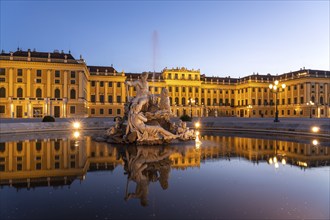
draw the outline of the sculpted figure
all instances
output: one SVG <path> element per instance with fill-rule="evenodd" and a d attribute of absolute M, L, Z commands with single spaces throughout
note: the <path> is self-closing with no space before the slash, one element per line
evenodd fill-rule
<path fill-rule="evenodd" d="M 106 131 L 106 135 L 109 137 L 108 142 L 121 143 L 123 142 L 123 138 L 122 140 L 123 135 L 123 131 L 122 127 L 123 121 L 121 118 L 121 117 L 114 117 L 115 125 L 110 128 Z"/>
<path fill-rule="evenodd" d="M 140 100 L 139 99 L 147 98 L 149 94 L 150 96 L 148 81 L 147 83 L 148 73 L 144 72 L 141 76 L 141 79 L 133 81 L 127 81 L 124 83 L 128 86 L 134 86 L 136 90 L 136 97 L 130 102 L 134 103 L 136 103 Z"/>
<path fill-rule="evenodd" d="M 151 140 L 158 140 L 161 138 L 165 139 L 163 140 L 168 140 L 175 139 L 177 136 L 159 126 L 146 125 L 147 119 L 141 111 L 144 101 L 141 102 L 132 104 L 131 109 L 129 115 L 128 123 L 129 131 L 132 132 L 137 132 L 137 139 L 138 141 Z"/>
<path fill-rule="evenodd" d="M 182 140 L 194 139 L 194 130 L 190 130 L 188 127 L 187 129 L 186 122 L 183 122 L 180 120 L 177 130 L 177 134 L 180 138 Z"/>

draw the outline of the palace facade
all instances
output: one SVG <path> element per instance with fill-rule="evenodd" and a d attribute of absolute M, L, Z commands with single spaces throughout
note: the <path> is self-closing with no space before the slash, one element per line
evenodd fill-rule
<path fill-rule="evenodd" d="M 71 54 L 58 51 L 51 52 L 23 51 L 18 49 L 16 52 L 0 53 L 0 118 L 25 118 L 42 117 L 46 115 L 63 118 L 72 117 L 111 117 L 124 115 L 124 104 L 129 96 L 135 96 L 134 87 L 126 88 L 124 82 L 139 79 L 140 73 L 133 73 L 117 72 L 113 66 L 88 66 L 82 57 L 75 59 Z M 166 68 L 161 72 L 155 73 L 149 72 L 149 85 L 151 93 L 159 94 L 162 88 L 168 88 L 173 113 L 177 116 L 186 114 L 195 117 L 221 117 L 225 116 L 232 117 L 274 117 L 275 111 L 275 105 L 277 105 L 280 117 L 307 117 L 330 118 L 330 71 L 324 70 L 301 69 L 296 71 L 277 75 L 269 75 L 254 74 L 242 78 L 220 77 L 211 77 L 201 74 L 200 70 L 189 70 L 185 68 Z M 269 89 L 269 84 L 274 83 L 276 79 L 287 86 L 282 90 L 278 90 L 276 94 Z"/>

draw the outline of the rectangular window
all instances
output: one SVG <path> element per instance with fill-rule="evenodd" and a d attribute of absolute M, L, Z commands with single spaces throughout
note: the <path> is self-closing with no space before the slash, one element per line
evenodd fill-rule
<path fill-rule="evenodd" d="M 297 97 L 295 97 L 294 100 L 294 104 L 297 104 Z"/>
<path fill-rule="evenodd" d="M 5 113 L 5 105 L 0 105 L 0 114 L 3 113 Z"/>
<path fill-rule="evenodd" d="M 94 87 L 95 87 L 95 81 L 91 81 L 91 86 Z"/>
<path fill-rule="evenodd" d="M 102 107 L 99 111 L 99 112 L 102 116 L 104 113 L 104 109 Z"/>
<path fill-rule="evenodd" d="M 252 88 L 252 92 L 255 92 L 255 88 Z"/>
<path fill-rule="evenodd" d="M 95 100 L 95 95 L 91 95 L 91 102 L 95 102 L 96 98 Z"/>
<path fill-rule="evenodd" d="M 300 97 L 300 104 L 304 104 L 304 97 Z"/>
<path fill-rule="evenodd" d="M 117 96 L 117 103 L 121 103 L 121 96 Z"/>
<path fill-rule="evenodd" d="M 76 76 L 76 75 L 75 71 L 71 71 L 71 78 L 75 78 Z"/>
<path fill-rule="evenodd" d="M 175 87 L 175 92 L 179 92 L 179 87 Z"/>
<path fill-rule="evenodd" d="M 23 74 L 21 73 L 23 73 L 22 69 L 17 69 L 17 76 L 22 76 Z"/>
<path fill-rule="evenodd" d="M 104 87 L 104 82 L 102 81 L 100 81 L 100 87 Z"/>
<path fill-rule="evenodd" d="M 5 68 L 0 68 L 0 76 L 5 76 Z"/>
<path fill-rule="evenodd" d="M 22 78 L 17 78 L 17 82 L 19 83 L 24 81 L 23 80 Z"/>
<path fill-rule="evenodd" d="M 100 102 L 103 103 L 104 103 L 104 95 L 100 95 L 99 98 L 100 98 Z"/>
<path fill-rule="evenodd" d="M 290 86 L 286 87 L 288 88 L 288 91 L 290 91 Z"/>
<path fill-rule="evenodd" d="M 42 75 L 42 70 L 37 70 L 36 75 L 37 77 L 41 77 Z"/>
<path fill-rule="evenodd" d="M 158 92 L 158 87 L 155 87 L 155 92 Z"/>
<path fill-rule="evenodd" d="M 121 109 L 117 109 L 117 115 L 120 115 L 121 113 Z"/>
<path fill-rule="evenodd" d="M 295 84 L 294 86 L 294 90 L 297 90 L 297 86 Z"/>
<path fill-rule="evenodd" d="M 60 77 L 60 71 L 59 70 L 55 70 L 55 77 Z"/>
<path fill-rule="evenodd" d="M 75 106 L 70 106 L 70 114 L 75 114 Z"/>
<path fill-rule="evenodd" d="M 287 104 L 291 105 L 289 104 L 291 104 L 291 99 L 289 97 L 288 100 Z"/>
<path fill-rule="evenodd" d="M 258 105 L 261 105 L 261 99 L 258 99 Z"/>
<path fill-rule="evenodd" d="M 60 80 L 59 79 L 55 79 L 55 84 L 60 84 Z"/>
<path fill-rule="evenodd" d="M 93 107 L 91 110 L 91 114 L 94 115 L 95 113 L 95 109 Z"/>
<path fill-rule="evenodd" d="M 121 87 L 121 83 L 119 82 L 117 82 L 117 86 L 118 88 Z"/>
<path fill-rule="evenodd" d="M 252 105 L 253 105 L 257 104 L 255 103 L 255 99 L 252 99 Z"/>
<path fill-rule="evenodd" d="M 287 110 L 287 115 L 290 115 L 290 110 Z"/>
<path fill-rule="evenodd" d="M 185 92 L 185 87 L 182 87 L 182 92 Z"/>
<path fill-rule="evenodd" d="M 0 80 L 0 82 L 5 82 L 5 78 L 1 77 Z"/>
<path fill-rule="evenodd" d="M 113 111 L 112 113 L 112 109 L 108 109 L 108 114 L 111 115 L 112 115 Z"/>
<path fill-rule="evenodd" d="M 234 90 L 231 90 L 231 94 L 234 94 Z"/>
<path fill-rule="evenodd" d="M 112 82 L 108 82 L 108 87 L 112 87 Z"/>
<path fill-rule="evenodd" d="M 111 95 L 108 95 L 108 102 L 111 103 L 113 102 L 113 99 Z"/>
<path fill-rule="evenodd" d="M 304 84 L 300 84 L 300 89 L 303 89 L 304 88 Z"/>
<path fill-rule="evenodd" d="M 72 84 L 75 84 L 76 81 L 74 80 L 70 80 L 71 85 Z"/>
<path fill-rule="evenodd" d="M 169 92 L 172 92 L 172 87 L 169 87 Z"/>

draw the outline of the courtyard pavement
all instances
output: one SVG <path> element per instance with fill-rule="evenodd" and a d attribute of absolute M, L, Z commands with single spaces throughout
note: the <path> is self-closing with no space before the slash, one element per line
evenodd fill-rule
<path fill-rule="evenodd" d="M 200 129 L 205 130 L 239 131 L 252 132 L 272 133 L 273 134 L 279 133 L 286 134 L 309 135 L 318 135 L 326 138 L 330 138 L 330 118 L 279 118 L 280 122 L 274 122 L 274 118 L 248 118 L 226 117 L 205 117 L 199 118 L 195 117 L 192 122 L 187 123 L 188 127 L 194 127 L 195 122 L 199 121 L 201 125 Z M 49 122 L 48 123 L 42 122 L 42 118 L 32 119 L 1 119 L 0 120 L 0 134 L 39 132 L 59 131 L 72 130 L 72 122 L 77 120 L 82 122 L 82 130 L 99 130 L 108 128 L 114 124 L 113 118 L 57 118 L 55 123 Z M 321 128 L 319 132 L 315 133 L 310 129 L 314 126 Z M 173 122 L 178 122 L 180 118 L 173 118 Z"/>

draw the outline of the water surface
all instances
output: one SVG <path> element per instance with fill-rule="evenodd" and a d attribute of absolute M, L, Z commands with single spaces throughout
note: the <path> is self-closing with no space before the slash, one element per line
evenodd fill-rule
<path fill-rule="evenodd" d="M 147 219 L 166 218 L 195 219 L 246 218 L 263 219 L 329 219 L 330 150 L 327 140 L 314 139 L 305 137 L 283 138 L 269 136 L 256 138 L 252 136 L 244 137 L 240 134 L 206 133 L 201 135 L 201 145 L 197 144 L 193 141 L 165 146 L 119 146 L 94 142 L 87 132 L 77 138 L 65 133 L 3 137 L 0 146 L 0 219 L 101 219 L 140 218 Z"/>

